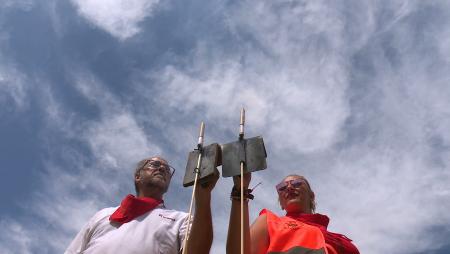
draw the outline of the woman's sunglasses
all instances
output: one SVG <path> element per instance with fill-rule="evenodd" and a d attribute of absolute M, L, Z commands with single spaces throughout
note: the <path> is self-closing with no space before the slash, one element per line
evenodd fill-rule
<path fill-rule="evenodd" d="M 301 179 L 292 179 L 294 180 L 284 181 L 276 185 L 276 188 L 278 193 L 283 192 L 287 190 L 289 183 L 292 187 L 297 188 L 299 188 L 305 182 Z"/>

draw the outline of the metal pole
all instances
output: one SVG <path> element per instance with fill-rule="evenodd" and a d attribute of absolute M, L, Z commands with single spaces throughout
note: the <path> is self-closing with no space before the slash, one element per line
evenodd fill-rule
<path fill-rule="evenodd" d="M 199 137 L 197 147 L 199 153 L 195 170 L 195 177 L 193 189 L 191 199 L 188 217 L 186 235 L 184 240 L 183 247 L 183 254 L 187 254 L 187 249 L 186 249 L 190 231 L 191 218 L 192 212 L 193 204 L 195 200 L 195 193 L 197 185 L 198 178 L 201 165 L 202 155 L 203 144 L 204 130 L 205 126 L 204 122 L 201 122 L 200 129 Z"/>
<path fill-rule="evenodd" d="M 243 188 L 244 180 L 243 176 L 244 166 L 244 162 L 239 163 L 241 164 L 241 254 L 245 253 L 244 252 L 244 195 Z"/>
<path fill-rule="evenodd" d="M 241 189 L 240 187 L 241 193 L 240 192 L 241 201 L 241 231 L 241 254 L 244 254 L 244 164 L 245 162 L 241 160 L 240 163 L 240 171 Z M 245 109 L 243 108 L 241 109 L 240 120 L 240 125 L 239 140 L 243 140 L 244 136 L 245 115 Z"/>

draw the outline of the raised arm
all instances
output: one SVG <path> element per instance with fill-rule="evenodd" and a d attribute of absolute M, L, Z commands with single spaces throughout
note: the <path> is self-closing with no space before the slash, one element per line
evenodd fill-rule
<path fill-rule="evenodd" d="M 227 254 L 236 254 L 241 253 L 241 225 L 240 227 L 241 219 L 241 201 L 238 199 L 232 199 L 231 202 L 232 203 L 231 208 L 227 240 L 226 251 Z M 247 199 L 244 203 L 244 244 L 245 242 L 244 251 L 245 254 L 251 254 L 250 241 L 249 218 L 248 203 Z M 240 192 L 241 186 L 240 176 L 233 177 L 234 184 L 234 188 Z M 244 174 L 244 189 L 248 189 L 249 184 L 251 179 L 251 173 Z"/>
<path fill-rule="evenodd" d="M 211 210 L 211 192 L 215 185 L 220 175 L 213 175 L 211 179 L 206 186 L 198 185 L 196 189 L 195 198 L 195 211 L 192 224 L 191 231 L 190 231 L 186 249 L 186 254 L 209 254 L 213 239 L 213 230 Z"/>
<path fill-rule="evenodd" d="M 266 253 L 269 245 L 269 236 L 267 228 L 267 219 L 265 214 L 259 216 L 251 226 L 249 226 L 249 220 L 248 201 L 244 201 L 244 206 L 244 254 L 259 254 Z M 231 209 L 227 241 L 226 252 L 228 254 L 237 254 L 241 252 L 240 248 L 241 240 L 240 218 L 241 204 L 240 200 L 231 199 L 232 204 Z M 244 188 L 247 189 L 251 180 L 251 174 L 249 173 L 244 175 Z M 233 178 L 235 188 L 240 190 L 240 179 L 238 176 Z"/>

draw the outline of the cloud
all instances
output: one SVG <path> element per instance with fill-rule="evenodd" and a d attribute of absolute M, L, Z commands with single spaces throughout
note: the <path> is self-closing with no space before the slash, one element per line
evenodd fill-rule
<path fill-rule="evenodd" d="M 158 154 L 162 151 L 156 146 L 152 145 L 151 138 L 151 134 L 147 134 L 141 125 L 140 127 L 133 113 L 126 109 L 123 105 L 120 99 L 111 93 L 107 92 L 107 88 L 98 81 L 91 73 L 85 71 L 77 73 L 73 76 L 76 81 L 76 87 L 80 93 L 84 95 L 89 100 L 100 108 L 101 116 L 102 121 L 93 123 L 87 128 L 84 137 L 89 144 L 98 161 L 105 164 L 104 168 L 122 168 L 130 165 L 124 165 L 119 163 L 132 161 L 136 162 L 145 157 L 155 154 Z"/>
<path fill-rule="evenodd" d="M 2 228 L 2 233 L 0 239 L 2 243 L 0 247 L 0 251 L 5 254 L 20 253 L 29 254 L 27 253 L 32 253 L 30 247 L 32 240 L 29 235 L 26 229 L 24 229 L 22 225 L 13 220 L 5 219 L 0 220 L 0 224 Z"/>
<path fill-rule="evenodd" d="M 0 63 L 0 104 L 4 107 L 10 109 L 7 111 L 14 111 L 17 109 L 23 109 L 27 106 L 26 95 L 27 94 L 26 79 L 25 75 L 15 68 L 10 66 L 4 65 Z M 13 103 L 9 103 L 11 99 Z M 14 109 L 10 107 L 14 105 Z"/>
<path fill-rule="evenodd" d="M 299 151 L 308 152 L 325 149 L 339 140 L 339 130 L 348 115 L 348 107 L 345 97 L 348 76 L 346 63 L 347 59 L 336 49 L 343 45 L 342 33 L 343 27 L 342 23 L 330 6 L 311 4 L 313 11 L 309 12 L 307 7 L 303 14 L 310 18 L 305 18 L 287 5 L 273 6 L 273 4 L 240 2 L 230 10 L 227 24 L 238 38 L 244 35 L 255 39 L 234 48 L 234 52 L 223 51 L 216 41 L 200 41 L 194 53 L 186 67 L 179 68 L 169 66 L 153 75 L 160 88 L 160 96 L 174 108 L 187 112 L 199 109 L 206 112 L 206 117 L 219 120 L 224 118 L 228 120 L 235 119 L 240 107 L 246 106 L 249 111 L 250 122 L 257 129 L 262 129 L 272 138 L 276 138 L 287 147 Z M 251 5 L 256 10 L 250 15 L 245 12 Z M 325 15 L 329 12 L 335 15 Z"/>
<path fill-rule="evenodd" d="M 9 246 L 4 247 L 6 253 L 15 253 L 19 246 L 22 253 L 35 253 L 36 251 L 48 253 L 57 253 L 66 248 L 74 235 L 87 220 L 91 216 L 99 209 L 119 202 L 121 197 L 132 190 L 133 169 L 138 160 L 153 154 L 159 154 L 161 150 L 157 144 L 152 143 L 151 136 L 146 134 L 144 129 L 140 127 L 132 113 L 128 112 L 118 99 L 100 82 L 89 71 L 73 70 L 72 74 L 78 78 L 73 79 L 76 90 L 88 101 L 92 100 L 99 109 L 100 114 L 98 118 L 87 119 L 70 109 L 61 99 L 57 97 L 49 84 L 41 81 L 41 89 L 39 97 L 46 114 L 46 128 L 40 135 L 48 156 L 44 161 L 45 170 L 39 174 L 41 184 L 40 189 L 31 195 L 28 205 L 34 208 L 27 216 L 3 219 L 1 223 L 9 226 L 2 228 L 2 242 L 10 242 Z M 7 230 L 15 231 L 17 236 L 6 238 Z M 73 146 L 74 142 L 84 148 L 84 151 Z M 56 243 L 50 239 L 59 239 Z M 38 242 L 47 244 L 39 246 Z"/>
<path fill-rule="evenodd" d="M 5 0 L 1 2 L 0 3 L 0 7 L 5 8 L 15 8 L 30 9 L 34 4 L 33 0 Z"/>
<path fill-rule="evenodd" d="M 100 1 L 96 0 L 72 0 L 73 4 L 77 7 L 79 14 L 82 16 L 94 25 L 108 32 L 112 35 L 122 40 L 129 38 L 137 34 L 141 30 L 138 24 L 146 18 L 152 15 L 152 12 L 159 2 L 159 0 L 104 0 Z"/>
<path fill-rule="evenodd" d="M 27 79 L 26 75 L 18 69 L 15 65 L 14 61 L 10 60 L 6 53 L 7 53 L 10 46 L 9 43 L 9 34 L 4 31 L 0 31 L 0 59 L 3 59 L 0 63 L 0 103 L 3 107 L 8 108 L 8 111 L 12 111 L 24 109 L 27 105 L 27 103 L 25 99 L 28 87 L 27 86 Z M 2 17 L 0 17 L 0 27 L 4 27 L 4 22 Z M 3 4 L 7 7 L 13 6 L 13 3 L 7 3 L 9 2 Z M 0 9 L 0 16 L 5 11 Z"/>

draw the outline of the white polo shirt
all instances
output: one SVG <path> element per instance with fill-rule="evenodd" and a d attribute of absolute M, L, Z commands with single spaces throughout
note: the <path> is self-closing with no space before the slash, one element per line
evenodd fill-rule
<path fill-rule="evenodd" d="M 166 209 L 161 203 L 158 207 L 151 211 L 117 227 L 110 223 L 109 216 L 119 207 L 106 208 L 101 210 L 95 214 L 76 236 L 64 254 L 73 254 L 77 253 L 90 254 L 116 253 L 125 254 L 178 254 L 182 248 L 187 224 L 187 213 Z"/>

